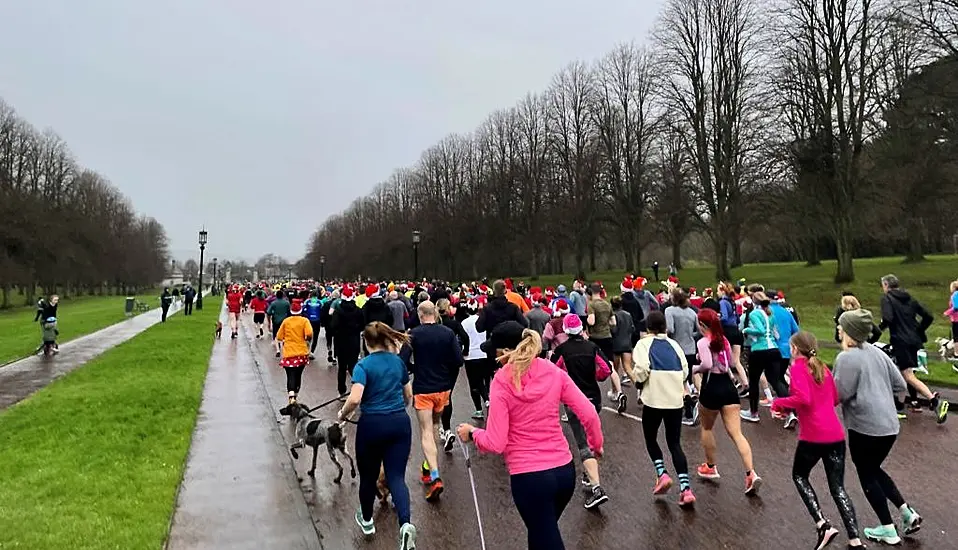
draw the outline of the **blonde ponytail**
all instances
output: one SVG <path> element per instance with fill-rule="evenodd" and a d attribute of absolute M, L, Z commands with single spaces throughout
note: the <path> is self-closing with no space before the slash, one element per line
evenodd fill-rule
<path fill-rule="evenodd" d="M 529 369 L 533 360 L 541 353 L 542 347 L 540 335 L 535 330 L 525 329 L 522 334 L 523 338 L 514 350 L 509 351 L 500 356 L 500 361 L 504 364 L 510 364 L 512 368 L 512 380 L 517 390 L 521 390 L 521 378 Z"/>

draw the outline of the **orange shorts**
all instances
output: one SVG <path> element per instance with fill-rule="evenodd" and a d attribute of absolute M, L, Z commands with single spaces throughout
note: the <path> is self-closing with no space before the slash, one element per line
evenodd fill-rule
<path fill-rule="evenodd" d="M 414 396 L 414 408 L 417 410 L 432 410 L 435 414 L 440 412 L 450 403 L 451 390 L 442 392 L 425 394 L 418 394 Z"/>

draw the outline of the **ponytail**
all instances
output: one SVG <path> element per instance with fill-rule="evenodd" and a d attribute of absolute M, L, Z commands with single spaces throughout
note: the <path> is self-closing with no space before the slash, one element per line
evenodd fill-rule
<path fill-rule="evenodd" d="M 512 368 L 512 380 L 517 390 L 521 390 L 521 378 L 529 369 L 533 360 L 541 353 L 542 348 L 542 344 L 540 336 L 536 330 L 526 329 L 522 332 L 523 338 L 514 350 L 509 351 L 500 356 L 499 360 L 504 364 L 510 364 Z"/>

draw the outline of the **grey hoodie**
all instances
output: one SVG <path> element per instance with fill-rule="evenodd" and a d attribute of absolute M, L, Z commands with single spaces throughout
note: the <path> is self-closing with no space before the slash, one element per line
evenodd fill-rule
<path fill-rule="evenodd" d="M 894 394 L 906 390 L 906 384 L 897 367 L 885 353 L 870 343 L 863 343 L 860 348 L 855 348 L 839 353 L 834 364 L 833 375 L 842 407 L 844 423 L 847 429 L 869 436 L 887 436 L 899 434 L 900 425 L 894 400 Z"/>

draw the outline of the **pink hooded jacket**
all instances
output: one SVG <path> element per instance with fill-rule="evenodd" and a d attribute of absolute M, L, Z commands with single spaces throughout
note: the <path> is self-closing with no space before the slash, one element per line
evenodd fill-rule
<path fill-rule="evenodd" d="M 497 372 L 491 384 L 489 414 L 485 429 L 478 428 L 473 431 L 473 440 L 481 452 L 503 454 L 509 473 L 513 475 L 551 469 L 568 464 L 573 458 L 559 420 L 559 403 L 566 404 L 584 425 L 589 446 L 594 452 L 603 449 L 603 438 L 599 417 L 594 406 L 575 385 L 567 373 L 545 359 L 536 358 L 521 379 L 522 390 L 517 390 L 512 381 L 512 367 L 507 364 Z"/>

